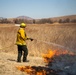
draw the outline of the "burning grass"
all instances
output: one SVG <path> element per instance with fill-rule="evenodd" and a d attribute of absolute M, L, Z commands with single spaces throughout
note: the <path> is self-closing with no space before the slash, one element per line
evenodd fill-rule
<path fill-rule="evenodd" d="M 74 55 L 74 53 L 67 50 L 62 51 L 64 50 L 59 51 L 61 50 L 49 50 L 47 54 L 42 54 L 43 59 L 44 57 L 44 62 L 48 62 L 46 63 L 51 62 L 52 62 L 53 58 L 57 57 L 56 56 L 68 54 L 70 55 Z"/>
<path fill-rule="evenodd" d="M 29 51 L 29 55 L 32 56 L 38 56 L 42 55 L 39 53 L 43 53 L 48 52 L 46 54 L 42 54 L 43 59 L 44 57 L 44 62 L 42 63 L 46 62 L 47 66 L 46 64 L 45 67 L 41 66 L 17 66 L 17 69 L 22 70 L 20 71 L 26 72 L 31 75 L 58 75 L 56 74 L 63 75 L 76 75 L 76 55 L 72 52 L 70 51 L 74 51 L 76 54 L 76 40 L 75 42 L 76 38 L 76 24 L 71 24 L 69 27 L 69 24 L 62 24 L 58 25 L 28 25 L 26 29 L 26 31 L 29 37 L 31 37 L 35 39 L 39 40 L 39 42 L 34 41 L 30 43 L 31 42 L 27 42 L 27 44 Z M 14 46 L 16 39 L 16 35 L 18 28 L 18 27 L 7 25 L 9 26 L 3 25 L 1 23 L 0 28 L 0 48 L 2 52 L 12 52 L 17 54 L 16 47 Z M 51 46 L 53 45 L 52 49 L 53 48 L 56 49 L 58 49 L 54 47 L 57 47 L 55 46 L 60 47 L 59 45 L 63 46 L 68 49 L 71 49 L 69 50 L 50 50 L 47 52 L 47 49 L 51 49 Z M 43 42 L 44 41 L 46 42 Z M 8 47 L 10 48 L 7 48 Z"/>
<path fill-rule="evenodd" d="M 50 69 L 52 69 L 58 72 L 57 73 L 58 75 L 76 75 L 76 68 L 75 68 L 76 67 L 76 54 L 70 51 L 67 50 L 51 50 L 51 52 L 48 52 L 48 53 L 43 55 L 43 57 L 46 61 L 47 62 L 47 65 L 46 66 L 48 66 Z M 51 56 L 51 54 L 54 54 Z M 50 56 L 49 56 L 50 55 Z"/>
<path fill-rule="evenodd" d="M 69 58 L 73 59 L 71 58 L 75 56 L 76 55 L 72 52 L 70 52 L 67 50 L 62 51 L 58 50 L 49 50 L 48 53 L 44 54 L 42 54 L 43 59 L 44 57 L 44 62 L 45 62 L 48 64 L 44 66 L 46 67 L 38 66 L 17 66 L 17 69 L 21 71 L 26 72 L 31 75 L 60 75 L 61 73 L 62 72 L 64 71 L 63 70 L 68 68 L 71 67 L 66 64 L 69 64 L 70 60 L 69 62 Z M 68 75 L 67 73 L 66 75 Z M 71 59 L 71 61 L 72 61 L 72 60 Z M 59 63 L 58 64 L 58 62 L 59 62 Z M 58 65 L 59 65 L 59 66 L 58 67 Z M 63 65 L 63 66 L 62 67 L 62 65 Z M 62 74 L 63 75 L 63 72 Z"/>
<path fill-rule="evenodd" d="M 47 67 L 37 66 L 30 66 L 32 67 L 28 66 L 21 66 L 17 67 L 17 69 L 23 72 L 27 72 L 27 74 L 34 75 L 51 75 L 49 74 L 53 75 L 57 75 L 57 72 L 54 70 Z"/>

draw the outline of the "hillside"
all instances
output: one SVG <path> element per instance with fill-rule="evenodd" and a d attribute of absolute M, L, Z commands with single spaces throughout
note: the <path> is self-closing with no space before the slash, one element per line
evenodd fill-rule
<path fill-rule="evenodd" d="M 74 19 L 76 19 L 76 15 L 67 15 L 69 16 L 65 16 L 57 17 L 49 18 L 55 21 L 56 19 L 57 21 L 61 19 L 64 20 L 68 18 L 71 20 Z"/>
<path fill-rule="evenodd" d="M 15 18 L 18 19 L 22 19 L 33 20 L 33 18 L 26 16 L 19 16 Z"/>
<path fill-rule="evenodd" d="M 50 23 L 76 23 L 76 15 L 69 15 L 67 16 L 55 17 L 44 18 L 40 19 L 35 19 L 35 23 L 39 24 Z"/>
<path fill-rule="evenodd" d="M 39 24 L 52 23 L 57 23 L 55 22 L 62 23 L 76 23 L 76 15 L 68 15 L 68 16 L 54 17 L 45 18 L 39 19 L 34 19 L 30 17 L 26 16 L 19 16 L 15 18 L 3 18 L 1 17 L 0 19 L 0 23 L 19 23 L 24 22 L 30 24 L 34 24 L 32 23 Z"/>
<path fill-rule="evenodd" d="M 56 47 L 60 48 L 64 48 L 69 49 L 75 51 L 76 49 L 76 41 L 75 43 L 76 35 L 76 24 L 70 23 L 72 24 L 66 23 L 68 24 L 58 24 L 60 25 L 56 24 L 42 24 L 38 25 L 40 24 L 34 25 L 27 25 L 26 31 L 28 36 L 35 39 L 33 42 L 29 41 L 27 41 L 28 47 L 31 52 L 28 53 L 31 55 L 36 56 L 40 56 L 40 52 L 42 53 L 45 49 L 45 53 L 48 49 L 53 48 L 58 48 Z M 10 52 L 8 51 L 13 52 L 9 49 L 11 48 L 15 54 L 16 52 L 16 45 L 14 45 L 16 40 L 16 33 L 19 27 L 17 27 L 13 25 L 9 26 L 8 24 L 8 26 L 0 25 L 0 40 L 1 38 L 0 42 L 0 46 L 2 49 L 5 48 L 7 48 L 1 51 L 3 51 Z M 8 48 L 6 47 L 10 46 L 10 48 Z M 11 35 L 11 39 L 10 37 Z M 9 33 L 10 32 L 12 33 Z"/>

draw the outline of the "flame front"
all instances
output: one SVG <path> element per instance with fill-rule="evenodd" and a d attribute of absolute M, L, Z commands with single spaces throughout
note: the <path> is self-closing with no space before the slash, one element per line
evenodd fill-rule
<path fill-rule="evenodd" d="M 31 67 L 29 66 L 17 66 L 16 68 L 21 71 L 26 72 L 29 74 L 33 71 Z"/>
<path fill-rule="evenodd" d="M 74 53 L 67 50 L 49 50 L 47 54 L 42 54 L 43 59 L 44 57 L 44 62 L 48 63 L 53 61 L 53 58 L 56 56 L 68 54 L 70 55 L 74 55 Z"/>
<path fill-rule="evenodd" d="M 16 68 L 21 71 L 25 72 L 31 75 L 48 75 L 52 74 L 53 75 L 58 75 L 56 74 L 57 72 L 56 71 L 51 69 L 48 67 L 49 68 L 45 67 L 37 66 L 38 67 L 34 66 L 17 66 Z M 58 50 L 49 50 L 47 54 L 42 54 L 43 59 L 44 57 L 44 62 L 51 63 L 53 63 L 51 62 L 55 59 L 52 59 L 56 56 L 68 54 L 70 55 L 74 55 L 74 53 L 67 50 L 62 50 L 64 51 Z"/>
<path fill-rule="evenodd" d="M 49 59 L 53 58 L 56 54 L 57 51 L 55 50 L 49 50 L 47 54 L 42 54 L 43 59 L 44 57 L 44 62 L 48 63 L 49 61 Z M 50 63 L 52 61 L 51 59 Z"/>
<path fill-rule="evenodd" d="M 35 75 L 46 75 L 46 70 L 45 72 L 44 67 L 39 67 L 33 66 L 29 67 L 31 66 L 17 66 L 16 68 L 21 71 L 28 73 L 26 74 Z M 42 68 L 42 69 L 41 70 L 41 68 Z"/>

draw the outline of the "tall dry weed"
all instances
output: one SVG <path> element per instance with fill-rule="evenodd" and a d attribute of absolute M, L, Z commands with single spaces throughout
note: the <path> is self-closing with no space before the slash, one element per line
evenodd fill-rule
<path fill-rule="evenodd" d="M 27 36 L 31 37 L 31 38 L 35 39 L 35 40 L 31 42 L 30 40 L 28 41 L 27 42 L 28 49 L 29 51 L 29 55 L 34 56 L 40 56 L 42 52 L 43 53 L 45 53 L 48 51 L 46 50 L 53 49 L 66 49 L 74 51 L 76 50 L 76 40 L 75 42 L 76 38 L 76 25 L 74 24 L 68 25 L 70 24 L 58 24 L 60 25 L 49 24 L 45 25 L 47 24 L 44 24 L 40 25 L 27 25 L 26 30 Z M 16 40 L 16 37 L 17 31 L 19 27 L 11 26 L 7 27 L 9 26 L 5 27 L 0 27 L 0 47 L 1 51 L 8 52 L 17 53 L 17 48 L 15 44 Z"/>

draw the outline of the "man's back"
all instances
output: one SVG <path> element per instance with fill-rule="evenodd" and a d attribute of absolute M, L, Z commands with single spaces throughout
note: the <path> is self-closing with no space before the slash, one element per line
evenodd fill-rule
<path fill-rule="evenodd" d="M 23 28 L 20 28 L 17 33 L 17 37 L 16 44 L 19 45 L 26 45 L 25 41 L 27 38 L 25 31 Z"/>

